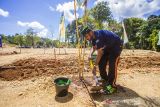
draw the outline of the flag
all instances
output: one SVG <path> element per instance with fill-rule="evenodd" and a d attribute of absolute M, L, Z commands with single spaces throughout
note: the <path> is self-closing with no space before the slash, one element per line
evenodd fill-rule
<path fill-rule="evenodd" d="M 2 38 L 0 34 L 0 47 L 2 47 Z"/>
<path fill-rule="evenodd" d="M 158 37 L 158 41 L 157 45 L 160 45 L 160 32 L 159 30 Z"/>
<path fill-rule="evenodd" d="M 82 0 L 77 0 L 77 4 L 79 8 L 80 7 L 82 6 Z"/>
<path fill-rule="evenodd" d="M 76 3 L 78 7 L 82 7 L 87 5 L 87 1 L 89 0 L 76 0 Z"/>
<path fill-rule="evenodd" d="M 124 22 L 122 20 L 122 25 L 124 33 L 124 38 L 123 36 L 124 44 L 125 44 L 129 42 L 128 39 L 127 34 L 125 29 Z"/>
<path fill-rule="evenodd" d="M 64 11 L 61 16 L 59 27 L 59 32 L 60 36 L 61 36 L 65 37 L 65 26 L 64 19 L 65 21 L 64 16 Z"/>
<path fill-rule="evenodd" d="M 89 0 L 84 0 L 83 5 L 84 6 L 86 6 L 88 1 Z"/>

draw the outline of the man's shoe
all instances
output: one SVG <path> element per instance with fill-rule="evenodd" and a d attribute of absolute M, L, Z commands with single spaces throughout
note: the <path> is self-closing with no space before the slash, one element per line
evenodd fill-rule
<path fill-rule="evenodd" d="M 117 89 L 111 86 L 112 85 L 107 85 L 104 90 L 105 93 L 108 94 L 112 94 L 118 91 L 117 90 Z"/>

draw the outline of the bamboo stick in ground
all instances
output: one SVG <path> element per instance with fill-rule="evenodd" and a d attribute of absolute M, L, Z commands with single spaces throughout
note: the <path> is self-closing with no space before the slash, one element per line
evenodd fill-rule
<path fill-rule="evenodd" d="M 54 47 L 54 57 L 56 61 L 56 51 Z"/>

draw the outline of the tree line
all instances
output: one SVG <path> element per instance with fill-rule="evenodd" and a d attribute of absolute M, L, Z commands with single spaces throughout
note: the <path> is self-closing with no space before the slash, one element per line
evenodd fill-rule
<path fill-rule="evenodd" d="M 142 49 L 155 50 L 159 51 L 160 50 L 160 46 L 157 46 L 158 38 L 158 33 L 160 30 L 160 14 L 159 16 L 155 15 L 151 15 L 145 20 L 141 18 L 132 17 L 130 18 L 124 18 L 123 21 L 129 41 L 125 46 L 125 48 L 132 49 Z M 122 21 L 119 22 L 114 19 L 111 12 L 107 2 L 100 2 L 95 6 L 87 11 L 87 15 L 80 18 L 78 18 L 79 31 L 81 31 L 82 28 L 87 25 L 88 26 L 92 29 L 94 30 L 103 29 L 110 30 L 114 32 L 119 36 L 120 36 L 122 39 L 124 35 L 123 34 Z M 78 39 L 76 36 L 76 30 L 75 21 L 74 21 L 66 26 L 66 41 L 68 41 L 72 43 L 73 44 L 77 44 Z M 88 22 L 84 23 L 86 19 L 87 21 Z"/>
<path fill-rule="evenodd" d="M 142 49 L 155 50 L 160 51 L 160 47 L 158 45 L 157 47 L 158 37 L 158 33 L 160 30 L 160 15 L 151 15 L 146 19 L 138 18 L 134 17 L 128 18 L 124 18 L 123 20 L 128 38 L 129 42 L 125 45 L 125 48 L 130 49 Z M 87 10 L 87 15 L 83 15 L 82 17 L 78 18 L 78 26 L 80 37 L 81 45 L 83 40 L 83 39 L 80 32 L 83 28 L 84 26 L 88 26 L 92 29 L 94 30 L 103 29 L 110 30 L 114 32 L 123 39 L 123 34 L 122 21 L 116 21 L 113 17 L 107 2 L 100 2 L 92 8 Z M 26 32 L 25 34 L 16 34 L 11 36 L 9 35 L 7 36 L 3 34 L 1 34 L 4 43 L 15 44 L 20 46 L 37 47 L 45 47 L 43 46 L 50 47 L 58 47 L 59 45 L 59 40 L 52 40 L 48 38 L 40 38 L 34 30 L 35 29 L 29 28 Z M 66 25 L 65 41 L 66 42 L 61 44 L 66 45 L 72 47 L 76 47 L 77 45 L 78 39 L 79 39 L 76 34 L 76 22 L 74 19 L 72 22 Z"/>
<path fill-rule="evenodd" d="M 20 34 L 16 33 L 15 35 L 7 35 L 7 36 L 3 34 L 1 34 L 2 39 L 3 43 L 8 44 L 16 45 L 23 48 L 31 48 L 31 47 L 35 48 L 52 47 L 57 47 L 59 42 L 59 40 L 54 40 L 47 38 L 39 37 L 38 35 L 33 28 L 29 28 L 29 30 L 28 28 L 25 34 Z"/>

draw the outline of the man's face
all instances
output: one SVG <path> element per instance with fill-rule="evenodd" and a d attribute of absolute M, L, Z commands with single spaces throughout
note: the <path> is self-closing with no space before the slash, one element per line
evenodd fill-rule
<path fill-rule="evenodd" d="M 92 39 L 93 33 L 91 30 L 90 32 L 85 35 L 86 40 L 90 41 Z"/>

